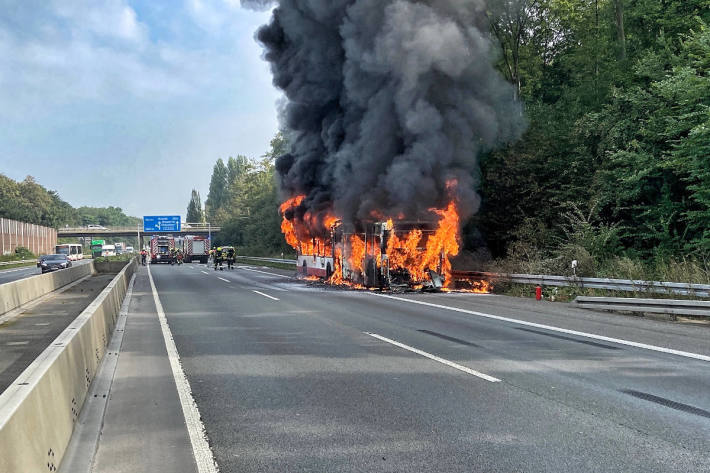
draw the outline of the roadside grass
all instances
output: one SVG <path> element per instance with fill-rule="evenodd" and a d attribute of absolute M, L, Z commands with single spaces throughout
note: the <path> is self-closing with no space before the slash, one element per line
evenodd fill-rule
<path fill-rule="evenodd" d="M 654 299 L 695 300 L 707 300 L 707 298 L 666 293 L 656 293 L 644 291 L 639 291 L 631 292 L 577 287 L 573 286 L 569 287 L 562 287 L 542 286 L 542 295 L 544 300 L 555 302 L 572 302 L 577 296 L 598 297 L 635 298 Z M 503 295 L 516 297 L 535 298 L 535 284 L 523 284 L 503 282 L 493 282 L 493 293 Z"/>
<path fill-rule="evenodd" d="M 243 263 L 256 266 L 261 266 L 279 269 L 289 270 L 296 271 L 296 266 L 287 264 L 271 262 L 258 260 L 254 260 L 246 257 L 237 256 L 237 260 L 239 263 Z"/>
<path fill-rule="evenodd" d="M 133 253 L 125 253 L 123 254 L 114 256 L 98 257 L 93 259 L 97 263 L 103 262 L 120 261 L 128 262 L 132 259 L 137 258 L 137 255 Z"/>

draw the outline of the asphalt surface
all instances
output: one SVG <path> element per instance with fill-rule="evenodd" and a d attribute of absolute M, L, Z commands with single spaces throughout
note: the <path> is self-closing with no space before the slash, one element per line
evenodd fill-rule
<path fill-rule="evenodd" d="M 0 324 L 0 393 L 1 393 L 54 341 L 99 294 L 115 276 L 115 274 L 100 274 L 88 278 L 60 293 L 52 295 L 46 300 L 22 311 L 10 320 Z"/>
<path fill-rule="evenodd" d="M 499 296 L 464 294 L 409 294 L 390 298 L 370 293 L 325 288 L 287 278 L 288 271 L 252 267 L 218 272 L 195 264 L 178 267 L 152 265 L 151 272 L 214 454 L 221 472 L 353 472 L 357 471 L 418 472 L 710 472 L 710 361 L 656 351 L 647 348 L 676 349 L 710 357 L 710 328 L 578 310 L 563 304 L 549 304 Z M 132 305 L 128 320 L 145 327 L 126 334 L 118 365 L 104 429 L 116 434 L 102 439 L 99 454 L 122 466 L 100 467 L 93 471 L 196 471 L 189 461 L 158 468 L 160 458 L 170 459 L 186 438 L 175 390 L 155 330 L 155 305 L 147 298 Z M 150 469 L 140 462 L 145 449 L 137 439 L 144 431 L 151 450 Z M 136 281 L 139 295 L 148 293 L 147 269 L 140 268 Z M 564 329 L 620 339 L 620 343 L 572 334 Z M 631 347 L 623 341 L 647 344 L 648 348 Z"/>
<path fill-rule="evenodd" d="M 41 274 L 41 269 L 34 265 L 26 267 L 16 268 L 5 270 L 0 270 L 0 284 L 3 284 Z M 87 264 L 92 260 L 90 259 L 71 262 L 74 265 L 78 265 Z"/>

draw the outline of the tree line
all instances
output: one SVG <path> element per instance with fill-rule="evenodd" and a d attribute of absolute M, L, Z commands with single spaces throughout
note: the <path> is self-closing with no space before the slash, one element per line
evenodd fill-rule
<path fill-rule="evenodd" d="M 281 202 L 275 176 L 274 162 L 277 157 L 287 152 L 288 148 L 285 135 L 279 132 L 271 141 L 269 150 L 258 160 L 253 160 L 241 155 L 224 160 L 219 158 L 213 168 L 208 195 L 201 213 L 200 194 L 194 189 L 188 207 L 188 222 L 193 217 L 197 219 L 201 217 L 213 224 L 221 226 L 221 232 L 215 236 L 214 242 L 218 245 L 235 245 L 240 253 L 254 256 L 263 255 L 293 255 L 293 250 L 286 244 L 280 231 L 281 218 L 277 210 Z"/>
<path fill-rule="evenodd" d="M 530 270 L 563 272 L 573 258 L 579 260 L 581 273 L 596 274 L 619 270 L 619 264 L 653 263 L 685 258 L 705 262 L 710 248 L 710 29 L 710 0 L 501 0 L 490 2 L 487 11 L 491 32 L 500 44 L 497 66 L 524 104 L 528 130 L 518 143 L 480 156 L 479 191 L 483 198 L 481 209 L 464 230 L 464 246 L 482 258 L 527 263 Z M 286 249 L 280 234 L 277 209 L 279 202 L 273 171 L 273 159 L 287 148 L 283 133 L 278 135 L 261 161 L 251 161 L 242 156 L 215 163 L 205 210 L 207 220 L 223 225 L 222 241 L 231 241 L 256 254 L 277 254 Z"/>
<path fill-rule="evenodd" d="M 625 260 L 655 262 L 689 257 L 704 262 L 710 248 L 710 74 L 709 0 L 506 0 L 489 11 L 492 31 L 501 43 L 500 70 L 514 84 L 525 105 L 529 128 L 522 140 L 512 146 L 481 157 L 481 191 L 484 206 L 467 229 L 468 245 L 484 244 L 497 257 L 564 265 L 571 259 L 585 260 L 588 273 L 596 273 L 611 261 Z"/>
<path fill-rule="evenodd" d="M 120 207 L 90 207 L 84 206 L 75 208 L 61 198 L 56 191 L 46 189 L 30 176 L 19 182 L 0 173 L 0 217 L 55 228 L 67 226 L 85 226 L 91 224 L 107 226 L 120 226 L 139 225 L 142 219 L 125 215 Z"/>

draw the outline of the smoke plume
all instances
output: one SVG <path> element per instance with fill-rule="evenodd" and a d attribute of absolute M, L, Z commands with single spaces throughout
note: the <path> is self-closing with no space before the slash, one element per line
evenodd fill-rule
<path fill-rule="evenodd" d="M 271 21 L 256 33 L 272 69 L 274 85 L 285 92 L 287 100 L 282 119 L 290 134 L 291 151 L 277 160 L 276 167 L 284 196 L 307 195 L 299 211 L 320 215 L 330 210 L 349 223 L 403 215 L 410 219 L 431 217 L 430 208 L 443 208 L 454 198 L 464 220 L 478 210 L 480 199 L 475 190 L 479 154 L 517 138 L 524 128 L 521 107 L 514 99 L 514 90 L 495 69 L 496 49 L 489 33 L 484 0 L 279 0 Z M 269 2 L 254 0 L 242 3 L 263 8 Z"/>

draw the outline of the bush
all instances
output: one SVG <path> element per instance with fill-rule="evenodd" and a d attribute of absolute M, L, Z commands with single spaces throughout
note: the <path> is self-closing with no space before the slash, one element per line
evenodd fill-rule
<path fill-rule="evenodd" d="M 31 259 L 35 258 L 35 256 L 28 248 L 20 246 L 18 246 L 15 250 L 15 255 L 17 259 Z"/>
<path fill-rule="evenodd" d="M 137 257 L 137 254 L 125 253 L 120 255 L 101 257 L 94 258 L 94 261 L 98 263 L 102 262 L 119 261 L 124 261 L 126 262 L 132 259 Z"/>

